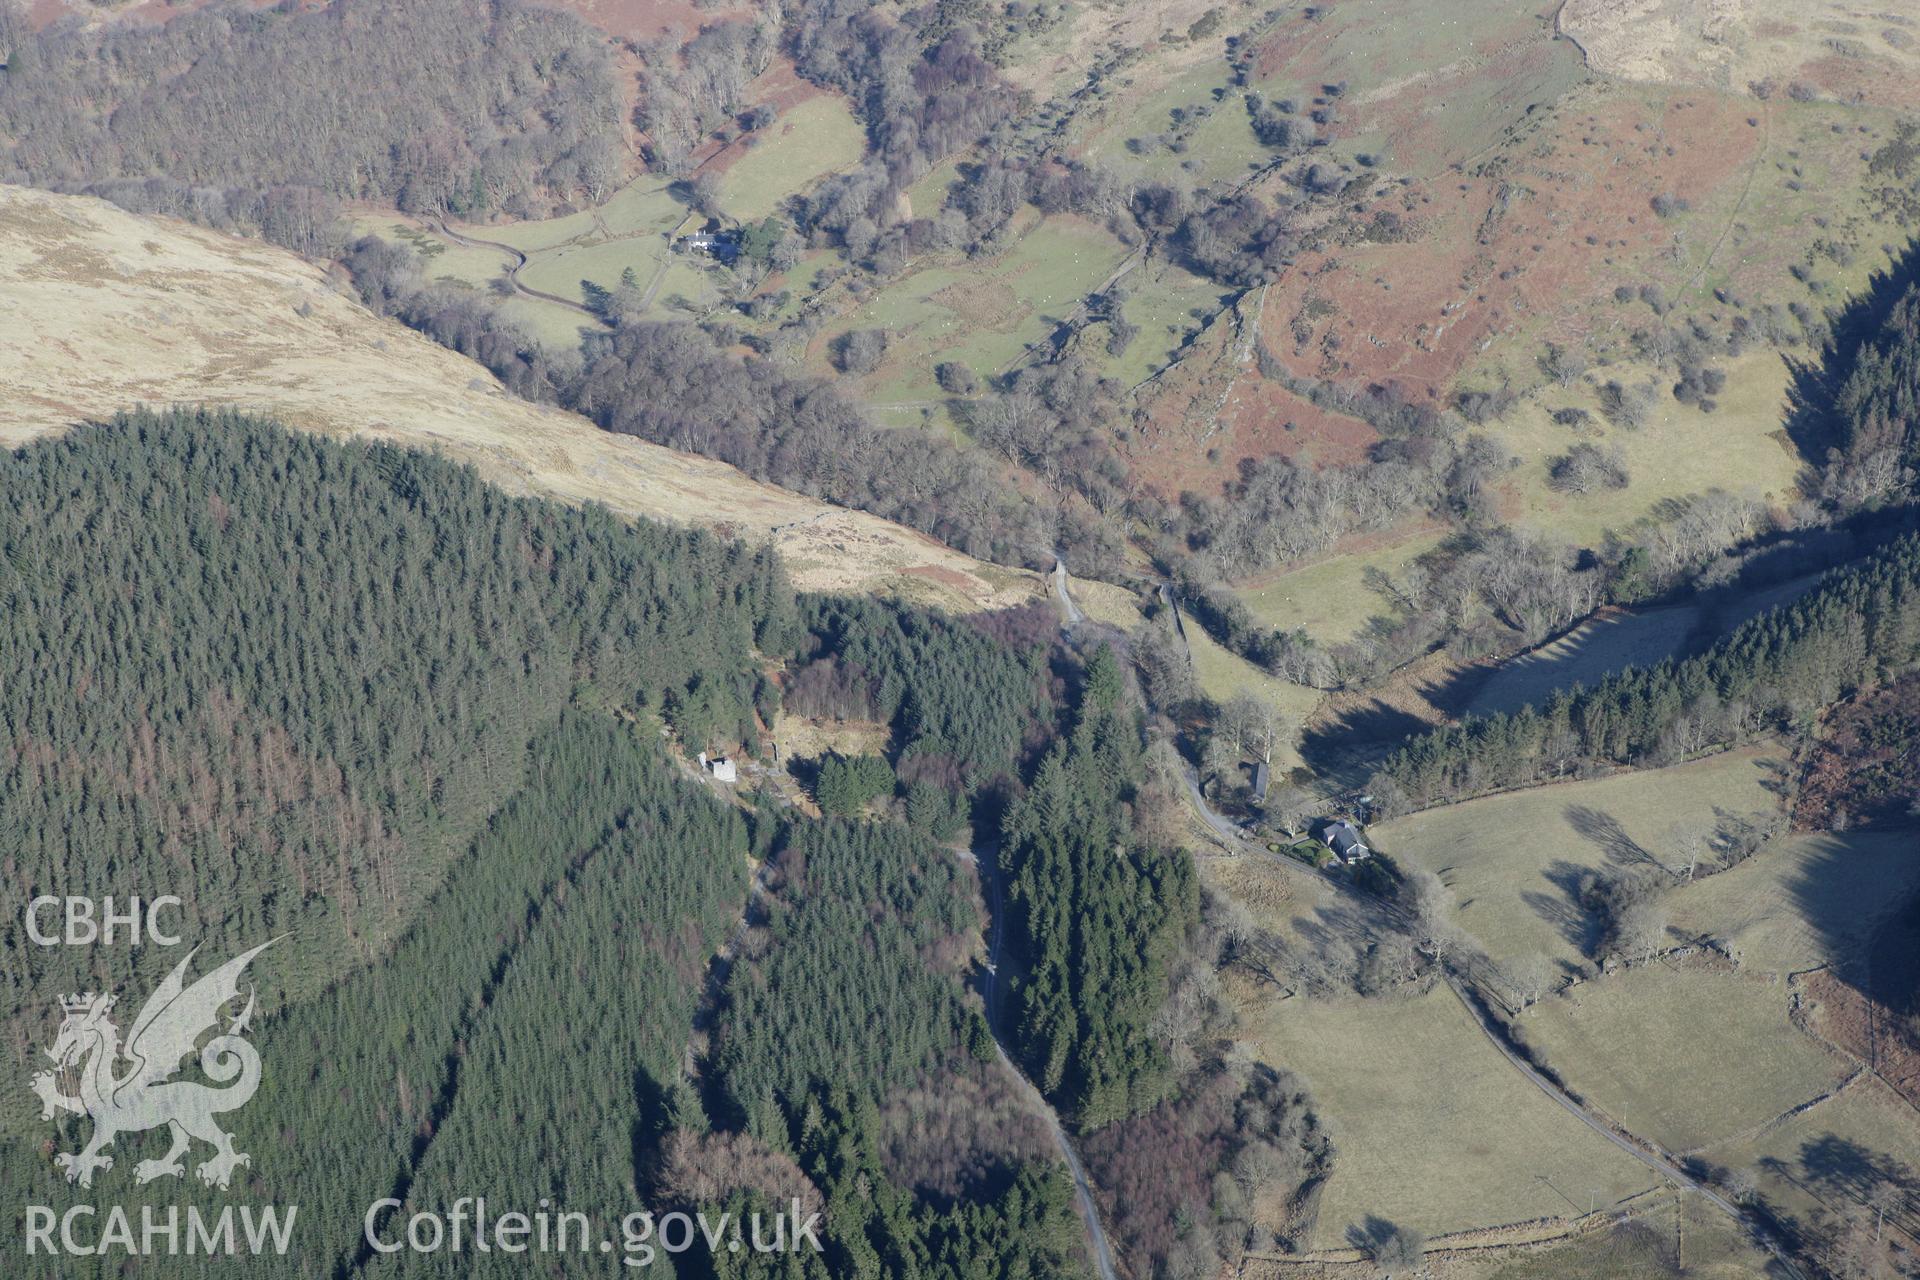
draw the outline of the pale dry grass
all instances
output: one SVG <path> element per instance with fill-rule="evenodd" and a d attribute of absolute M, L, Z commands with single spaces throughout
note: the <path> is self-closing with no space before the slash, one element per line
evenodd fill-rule
<path fill-rule="evenodd" d="M 1203 873 L 1210 887 L 1247 906 L 1264 927 L 1281 928 L 1303 912 L 1325 900 L 1328 895 L 1319 882 L 1304 880 L 1281 864 L 1278 855 L 1263 854 L 1207 859 Z"/>
<path fill-rule="evenodd" d="M 890 739 L 890 731 L 886 725 L 867 721 L 842 721 L 796 716 L 783 711 L 777 715 L 772 732 L 781 760 L 818 758 L 831 752 L 846 756 L 884 753 Z"/>
<path fill-rule="evenodd" d="M 0 186 L 0 366 L 9 395 L 0 400 L 0 445 L 12 446 L 141 404 L 205 403 L 258 410 L 298 428 L 338 437 L 374 438 L 439 450 L 511 491 L 606 505 L 617 512 L 774 540 L 802 588 L 892 595 L 961 611 L 1005 606 L 1042 594 L 1035 575 L 976 562 L 906 528 L 753 481 L 729 466 L 599 430 L 581 417 L 514 398 L 481 366 L 367 310 L 320 267 L 275 247 L 166 220 L 137 217 L 100 201 Z"/>
<path fill-rule="evenodd" d="M 1920 44 L 1899 40 L 1898 33 L 1920 37 L 1913 14 L 1894 6 L 1860 6 L 1835 0 L 1671 0 L 1568 0 L 1559 18 L 1559 28 L 1580 43 L 1593 70 L 1622 79 L 1701 85 L 1741 93 L 1753 82 L 1773 79 L 1781 86 L 1802 79 L 1830 92 L 1858 89 L 1871 102 L 1883 96 L 1896 104 L 1908 102 L 1913 82 L 1920 77 Z"/>

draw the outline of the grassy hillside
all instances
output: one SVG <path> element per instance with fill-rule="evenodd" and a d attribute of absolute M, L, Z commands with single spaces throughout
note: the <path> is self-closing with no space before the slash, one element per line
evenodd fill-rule
<path fill-rule="evenodd" d="M 906 529 L 748 480 L 724 465 L 602 431 L 580 418 L 508 396 L 483 368 L 360 306 L 323 271 L 285 251 L 169 221 L 137 218 L 97 201 L 0 186 L 0 357 L 15 371 L 14 393 L 0 408 L 0 441 L 15 445 L 139 402 L 232 404 L 267 409 L 298 428 L 436 447 L 514 490 L 604 504 L 620 512 L 771 537 L 790 557 L 798 583 L 815 589 L 879 589 L 961 608 L 999 605 L 1038 593 L 1034 579 L 967 559 Z"/>
<path fill-rule="evenodd" d="M 1334 1174 L 1320 1194 L 1310 1247 L 1345 1247 L 1376 1218 L 1430 1235 L 1588 1212 L 1590 1194 L 1603 1208 L 1650 1187 L 1652 1174 L 1535 1090 L 1490 1046 L 1450 991 L 1439 987 L 1413 998 L 1364 1001 L 1283 1000 L 1249 1013 L 1250 1039 L 1264 1060 L 1285 1065 L 1309 1082 L 1338 1152 Z"/>

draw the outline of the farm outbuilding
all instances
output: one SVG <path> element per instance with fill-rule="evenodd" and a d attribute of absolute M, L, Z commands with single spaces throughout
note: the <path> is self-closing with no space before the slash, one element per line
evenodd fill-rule
<path fill-rule="evenodd" d="M 724 757 L 711 757 L 703 750 L 698 757 L 700 765 L 710 773 L 716 781 L 730 783 L 737 782 L 737 766 L 732 759 Z"/>

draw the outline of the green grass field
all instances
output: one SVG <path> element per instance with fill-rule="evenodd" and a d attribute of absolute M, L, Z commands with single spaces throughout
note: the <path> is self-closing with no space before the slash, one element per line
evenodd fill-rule
<path fill-rule="evenodd" d="M 1165 367 L 1191 335 L 1200 331 L 1205 319 L 1218 311 L 1227 295 L 1220 287 L 1164 260 L 1156 259 L 1129 273 L 1120 286 L 1131 294 L 1122 308 L 1124 317 L 1139 330 L 1119 358 L 1106 355 L 1107 329 L 1097 329 L 1099 342 L 1087 352 L 1106 373 L 1131 388 Z"/>
<path fill-rule="evenodd" d="M 500 308 L 504 314 L 518 324 L 546 348 L 563 349 L 578 346 L 584 333 L 599 331 L 599 326 L 573 310 L 544 300 L 517 295 L 503 301 Z"/>
<path fill-rule="evenodd" d="M 409 246 L 419 257 L 423 271 L 428 279 L 470 284 L 479 287 L 502 275 L 511 262 L 509 256 L 497 249 L 463 246 L 443 238 L 408 219 L 382 216 L 357 219 L 352 225 L 354 236 L 373 235 Z"/>
<path fill-rule="evenodd" d="M 1000 257 L 979 263 L 940 262 L 902 276 L 868 295 L 825 330 L 815 349 L 825 352 L 835 337 L 852 329 L 881 328 L 892 339 L 884 365 L 862 381 L 863 397 L 878 403 L 916 403 L 941 397 L 932 370 L 940 361 L 959 361 L 985 380 L 1018 358 L 1027 344 L 1041 340 L 1125 259 L 1128 250 L 1103 229 L 1070 215 L 1033 222 Z"/>
<path fill-rule="evenodd" d="M 1308 718 L 1324 696 L 1320 691 L 1274 677 L 1219 645 L 1198 625 L 1189 621 L 1186 630 L 1197 682 L 1208 697 L 1221 703 L 1241 692 L 1251 693 L 1279 707 L 1296 728 Z M 1291 738 L 1276 755 L 1274 763 L 1277 769 L 1296 769 L 1302 762 L 1295 742 Z"/>
<path fill-rule="evenodd" d="M 1341 644 L 1359 635 L 1372 617 L 1390 615 L 1391 603 L 1368 586 L 1365 578 L 1370 569 L 1398 576 L 1411 561 L 1435 548 L 1445 539 L 1442 533 L 1424 532 L 1385 545 L 1332 556 L 1300 568 L 1260 575 L 1235 587 L 1259 621 L 1266 626 L 1287 629 L 1301 628 L 1321 644 Z"/>
<path fill-rule="evenodd" d="M 1765 788 L 1782 756 L 1774 747 L 1755 747 L 1666 769 L 1640 771 L 1596 780 L 1537 787 L 1434 809 L 1373 827 L 1372 834 L 1379 847 L 1405 865 L 1435 871 L 1450 886 L 1459 905 L 1459 922 L 1498 964 L 1537 954 L 1570 966 L 1579 964 L 1593 924 L 1570 895 L 1580 874 L 1623 862 L 1672 865 L 1678 856 L 1671 830 L 1678 824 L 1715 825 L 1717 810 L 1741 816 L 1774 811 L 1777 799 Z"/>
<path fill-rule="evenodd" d="M 1920 890 L 1920 862 L 1911 833 L 1859 833 L 1798 835 L 1777 840 L 1740 865 L 1677 890 L 1670 899 L 1670 924 L 1687 935 L 1711 937 L 1731 950 L 1747 971 L 1781 975 L 1848 960 L 1882 918 Z"/>
<path fill-rule="evenodd" d="M 1650 1186 L 1653 1174 L 1546 1097 L 1496 1052 L 1448 990 L 1440 986 L 1411 999 L 1316 1001 L 1300 996 L 1249 1009 L 1243 1016 L 1242 1036 L 1262 1059 L 1288 1068 L 1305 1078 L 1337 1149 L 1333 1174 L 1324 1188 L 1309 1245 L 1316 1248 L 1345 1246 L 1348 1232 L 1372 1215 L 1431 1235 L 1547 1217 L 1584 1215 L 1591 1202 L 1604 1207 Z"/>
<path fill-rule="evenodd" d="M 943 207 L 950 187 L 958 180 L 958 159 L 949 158 L 935 165 L 904 192 L 916 217 L 933 217 Z"/>
<path fill-rule="evenodd" d="M 663 237 L 645 237 L 557 247 L 532 256 L 518 275 L 524 285 L 580 302 L 586 302 L 586 281 L 610 290 L 620 284 L 623 273 L 630 270 L 643 290 L 669 259 Z"/>
<path fill-rule="evenodd" d="M 669 194 L 662 179 L 648 175 L 623 188 L 601 206 L 550 219 L 494 225 L 455 225 L 452 229 L 472 239 L 514 246 L 528 257 L 518 276 L 524 286 L 585 303 L 587 282 L 611 291 L 620 284 L 623 272 L 631 269 L 643 290 L 660 275 L 654 310 L 662 313 L 676 293 L 703 305 L 713 301 L 714 285 L 707 271 L 669 252 L 667 235 L 687 219 L 687 209 Z M 420 254 L 428 278 L 485 288 L 502 275 L 511 261 L 500 249 L 459 244 L 411 220 L 384 217 L 361 220 L 355 228 L 409 244 Z M 545 346 L 577 346 L 585 318 L 566 307 L 522 295 L 507 300 L 504 310 Z"/>
<path fill-rule="evenodd" d="M 531 256 L 573 242 L 599 241 L 669 231 L 686 217 L 686 207 L 669 194 L 666 181 L 656 175 L 644 175 L 611 196 L 604 204 L 555 218 L 494 225 L 456 225 L 454 229 L 475 238 L 510 244 Z"/>
<path fill-rule="evenodd" d="M 1597 386 L 1542 388 L 1488 430 L 1522 461 L 1513 481 L 1516 506 L 1513 523 L 1530 532 L 1583 546 L 1597 546 L 1607 528 L 1623 531 L 1667 500 L 1718 488 L 1740 496 L 1789 501 L 1802 461 L 1781 435 L 1788 370 L 1778 351 L 1758 350 L 1721 364 L 1729 379 L 1714 414 L 1703 413 L 1664 394 L 1672 375 L 1657 377 L 1663 391 L 1648 424 L 1636 430 L 1610 426 L 1600 418 Z M 1556 493 L 1548 484 L 1548 462 L 1582 440 L 1622 449 L 1631 483 L 1624 489 L 1601 489 L 1580 495 Z M 1551 413 L 1568 407 L 1589 409 L 1595 420 L 1584 433 L 1553 423 Z M 1644 368 L 1622 364 L 1602 370 L 1598 380 L 1616 379 L 1629 386 L 1656 376 Z"/>
<path fill-rule="evenodd" d="M 1753 1244 L 1743 1229 L 1697 1196 L 1664 1194 L 1641 1201 L 1633 1218 L 1564 1244 L 1501 1259 L 1482 1269 L 1464 1259 L 1446 1273 L 1458 1280 L 1679 1280 L 1746 1280 L 1769 1274 L 1770 1257 Z M 1679 1251 L 1684 1244 L 1684 1269 Z"/>
<path fill-rule="evenodd" d="M 1229 73 L 1223 56 L 1189 66 L 1148 92 L 1127 93 L 1083 139 L 1084 153 L 1090 161 L 1139 181 L 1163 180 L 1184 175 L 1191 181 L 1237 180 L 1270 155 L 1253 134 L 1241 96 L 1228 90 Z M 1153 144 L 1139 151 L 1128 145 L 1131 139 L 1149 140 L 1161 135 L 1183 139 L 1179 149 Z M 1178 126 L 1172 117 L 1176 111 L 1204 115 L 1198 122 Z"/>
<path fill-rule="evenodd" d="M 1574 1091 L 1620 1126 L 1675 1153 L 1692 1152 L 1746 1133 L 1832 1089 L 1850 1072 L 1847 1062 L 1795 1027 L 1789 1019 L 1790 993 L 1785 982 L 1735 972 L 1677 969 L 1656 961 L 1574 986 L 1566 994 L 1543 1001 L 1519 1020 L 1527 1040 Z"/>
<path fill-rule="evenodd" d="M 864 130 L 839 95 L 830 94 L 811 98 L 783 113 L 747 151 L 728 166 L 720 181 L 720 206 L 727 214 L 743 222 L 756 221 L 776 211 L 783 201 L 825 176 L 859 162 L 866 145 Z"/>

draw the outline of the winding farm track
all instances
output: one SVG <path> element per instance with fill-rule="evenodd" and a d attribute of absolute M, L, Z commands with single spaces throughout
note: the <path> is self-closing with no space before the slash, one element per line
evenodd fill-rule
<path fill-rule="evenodd" d="M 570 299 L 525 285 L 518 277 L 519 271 L 527 265 L 528 259 L 524 252 L 505 243 L 474 238 L 452 230 L 442 219 L 430 218 L 424 221 L 434 232 L 462 247 L 491 249 L 507 255 L 513 263 L 507 273 L 507 279 L 516 292 L 525 296 L 565 307 L 587 317 L 603 327 L 610 327 L 604 319 L 588 307 Z"/>

